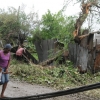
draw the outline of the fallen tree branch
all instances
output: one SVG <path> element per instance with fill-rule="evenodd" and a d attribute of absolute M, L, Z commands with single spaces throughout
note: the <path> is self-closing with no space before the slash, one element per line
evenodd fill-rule
<path fill-rule="evenodd" d="M 59 56 L 59 52 L 61 55 L 62 50 L 59 50 L 55 55 L 55 56 L 47 60 L 40 63 L 39 65 L 44 66 L 45 66 L 49 63 L 55 61 L 53 60 L 57 60 L 55 59 Z"/>
<path fill-rule="evenodd" d="M 100 31 L 95 31 L 97 32 L 91 32 L 88 34 L 96 34 L 94 33 L 100 34 Z"/>
<path fill-rule="evenodd" d="M 97 8 L 100 8 L 100 6 L 96 5 Z"/>

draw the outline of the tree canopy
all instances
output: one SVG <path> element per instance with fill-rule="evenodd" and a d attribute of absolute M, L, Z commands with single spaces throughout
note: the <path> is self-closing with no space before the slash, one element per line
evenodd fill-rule
<path fill-rule="evenodd" d="M 3 9 L 0 9 L 0 34 L 1 38 L 6 40 L 7 42 L 11 42 L 11 40 L 15 41 L 15 38 L 11 38 L 13 37 L 11 36 L 18 37 L 20 33 L 20 36 L 23 35 L 26 37 L 26 36 L 30 35 L 32 30 L 34 29 L 32 28 L 36 29 L 35 28 L 38 23 L 38 17 L 37 13 L 33 12 L 31 12 L 28 14 L 25 13 L 24 9 L 21 9 L 20 6 L 18 10 L 12 7 L 8 8 L 7 10 Z"/>
<path fill-rule="evenodd" d="M 42 16 L 41 24 L 40 25 L 37 30 L 34 31 L 35 34 L 33 36 L 33 40 L 37 40 L 42 39 L 46 40 L 47 39 L 57 39 L 64 42 L 64 41 L 67 42 L 71 39 L 72 35 L 73 34 L 71 34 L 74 29 L 74 25 L 76 17 L 74 16 L 75 17 L 70 16 L 66 16 L 61 12 L 63 11 L 59 11 L 58 13 L 53 14 L 49 11 L 51 10 L 48 10 L 47 13 Z"/>
<path fill-rule="evenodd" d="M 64 14 L 65 9 L 66 9 L 68 4 L 71 3 L 72 3 L 73 0 L 65 0 L 65 3 L 61 10 L 55 13 L 53 13 L 49 10 L 43 15 L 41 20 L 38 20 L 38 14 L 32 9 L 33 10 L 29 12 L 31 13 L 26 14 L 23 8 L 24 7 L 19 7 L 19 9 L 15 9 L 14 7 L 10 7 L 6 10 L 4 9 L 0 9 L 0 37 L 9 41 L 16 41 L 12 38 L 10 37 L 14 36 L 12 35 L 17 36 L 20 34 L 24 35 L 25 37 L 31 40 L 31 36 L 33 40 L 33 41 L 43 39 L 52 39 L 56 38 L 62 42 L 68 43 L 71 39 L 73 37 L 72 34 L 75 29 L 77 29 L 76 26 L 77 28 L 79 23 L 81 28 L 86 21 L 86 28 L 87 28 L 91 31 L 93 31 L 94 28 L 98 30 L 100 28 L 94 26 L 99 26 L 100 22 L 100 18 L 99 20 L 100 14 L 100 1 L 98 0 L 76 0 L 76 3 L 80 3 L 80 4 L 82 8 L 82 12 L 80 12 L 79 16 L 68 16 Z M 89 13 L 87 15 L 83 8 L 86 7 L 87 4 L 89 9 L 88 8 Z M 78 17 L 80 17 L 79 20 L 82 22 L 80 23 L 79 21 L 77 25 L 77 21 Z M 80 7 L 79 9 L 81 9 Z"/>

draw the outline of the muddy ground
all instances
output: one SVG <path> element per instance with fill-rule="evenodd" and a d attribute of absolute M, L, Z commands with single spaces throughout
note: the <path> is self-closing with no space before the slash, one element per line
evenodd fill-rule
<path fill-rule="evenodd" d="M 58 90 L 55 90 L 49 87 L 42 86 L 36 85 L 32 85 L 28 83 L 24 82 L 19 82 L 21 81 L 11 79 L 9 83 L 8 84 L 7 88 L 5 92 L 5 96 L 8 97 L 16 97 L 27 96 L 39 94 L 48 93 L 53 92 Z M 57 97 L 53 98 L 45 99 L 42 100 L 100 100 L 100 99 L 95 98 L 87 96 L 82 93 L 78 93 L 78 94 L 69 95 Z M 1 87 L 0 85 L 0 91 L 1 89 L 2 85 Z"/>

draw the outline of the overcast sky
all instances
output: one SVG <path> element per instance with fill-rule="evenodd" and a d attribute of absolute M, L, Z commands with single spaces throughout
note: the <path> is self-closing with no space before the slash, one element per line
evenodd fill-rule
<path fill-rule="evenodd" d="M 0 8 L 4 8 L 11 7 L 18 8 L 18 7 L 23 5 L 24 4 L 26 6 L 25 9 L 26 12 L 29 12 L 32 8 L 34 5 L 34 9 L 37 13 L 38 12 L 40 19 L 42 15 L 46 13 L 48 9 L 53 13 L 57 12 L 62 9 L 63 5 L 65 0 L 0 0 Z M 80 12 L 80 8 L 79 4 L 73 5 L 74 4 L 70 4 L 66 9 L 65 14 L 69 16 L 70 15 L 75 15 L 79 13 Z"/>
<path fill-rule="evenodd" d="M 18 9 L 18 7 L 23 5 L 23 3 L 26 7 L 25 6 L 25 11 L 26 13 L 31 11 L 32 9 L 32 7 L 34 7 L 34 11 L 38 13 L 40 19 L 42 15 L 46 13 L 48 9 L 53 13 L 55 13 L 62 9 L 63 5 L 64 5 L 64 1 L 67 1 L 65 0 L 0 0 L 0 8 L 4 8 L 4 9 L 9 7 L 13 7 L 17 9 Z M 72 0 L 72 1 L 68 7 L 66 8 L 65 15 L 69 16 L 70 15 L 79 15 L 80 11 L 81 13 L 80 5 L 78 4 L 74 4 L 76 0 Z M 88 27 L 88 24 L 83 25 L 86 27 Z M 96 28 L 96 30 L 100 29 L 98 28 L 95 27 L 94 30 Z"/>

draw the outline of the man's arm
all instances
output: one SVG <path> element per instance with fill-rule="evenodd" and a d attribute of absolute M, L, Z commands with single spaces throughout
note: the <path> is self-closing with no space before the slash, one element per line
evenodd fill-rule
<path fill-rule="evenodd" d="M 10 58 L 11 60 L 10 56 L 8 62 L 6 69 L 6 73 L 8 73 L 8 69 L 10 64 Z"/>

